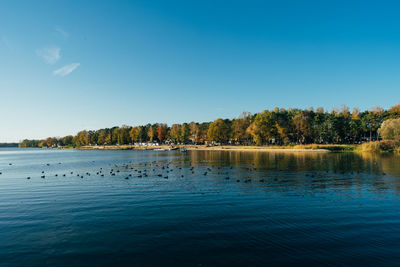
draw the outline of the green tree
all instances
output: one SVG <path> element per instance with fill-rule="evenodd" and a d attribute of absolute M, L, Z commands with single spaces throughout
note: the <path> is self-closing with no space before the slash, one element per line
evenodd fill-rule
<path fill-rule="evenodd" d="M 62 138 L 61 137 L 62 143 L 65 146 L 69 146 L 73 145 L 73 136 L 71 135 L 67 135 L 69 136 L 66 136 Z"/>
<path fill-rule="evenodd" d="M 102 129 L 98 131 L 98 135 L 97 144 L 99 145 L 103 145 L 107 143 L 106 140 L 107 135 L 108 135 L 106 131 L 107 130 Z"/>
<path fill-rule="evenodd" d="M 356 108 L 354 108 L 351 117 L 350 125 L 349 129 L 352 142 L 353 143 L 360 142 L 361 140 L 362 129 L 361 124 L 361 118 L 359 110 Z"/>
<path fill-rule="evenodd" d="M 275 108 L 273 112 L 273 117 L 276 121 L 275 125 L 277 132 L 275 143 L 278 144 L 289 144 L 291 140 L 290 137 L 293 136 L 292 127 L 291 128 L 292 122 L 292 117 L 287 110 L 283 109 Z"/>
<path fill-rule="evenodd" d="M 131 139 L 130 137 L 130 133 L 131 127 L 124 125 L 120 128 L 119 127 L 118 138 L 118 143 L 121 144 L 129 144 Z"/>
<path fill-rule="evenodd" d="M 189 132 L 189 127 L 187 123 L 183 123 L 180 128 L 179 141 L 183 143 L 187 143 L 189 138 L 190 130 Z"/>
<path fill-rule="evenodd" d="M 393 140 L 400 141 L 400 119 L 388 119 L 383 122 L 381 126 L 378 130 L 380 136 L 385 140 Z"/>

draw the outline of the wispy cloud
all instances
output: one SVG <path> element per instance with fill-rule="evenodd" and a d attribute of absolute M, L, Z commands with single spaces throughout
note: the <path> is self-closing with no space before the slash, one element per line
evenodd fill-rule
<path fill-rule="evenodd" d="M 44 48 L 36 50 L 36 54 L 42 58 L 46 63 L 52 65 L 56 63 L 61 57 L 60 53 L 61 49 L 62 48 L 56 47 L 47 47 L 45 48 Z"/>
<path fill-rule="evenodd" d="M 65 76 L 69 74 L 74 71 L 78 66 L 79 68 L 80 63 L 71 63 L 73 64 L 69 64 L 61 68 L 54 71 L 53 72 L 54 75 L 63 76 Z"/>
<path fill-rule="evenodd" d="M 60 27 L 56 26 L 55 29 L 64 39 L 67 39 L 69 37 L 69 33 L 64 30 Z"/>

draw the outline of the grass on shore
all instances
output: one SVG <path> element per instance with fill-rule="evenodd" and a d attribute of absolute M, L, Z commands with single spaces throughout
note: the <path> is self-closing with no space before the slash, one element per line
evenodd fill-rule
<path fill-rule="evenodd" d="M 400 153 L 400 143 L 399 141 L 389 140 L 385 140 L 383 141 L 376 141 L 372 142 L 364 143 L 360 145 L 358 151 L 363 152 L 376 152 L 380 153 L 385 152 L 393 152 Z"/>
<path fill-rule="evenodd" d="M 325 149 L 331 151 L 338 152 L 343 151 L 341 152 L 350 151 L 355 151 L 358 147 L 358 145 L 350 145 L 332 144 L 312 144 L 308 145 L 297 145 L 293 146 L 293 148 L 298 149 Z"/>

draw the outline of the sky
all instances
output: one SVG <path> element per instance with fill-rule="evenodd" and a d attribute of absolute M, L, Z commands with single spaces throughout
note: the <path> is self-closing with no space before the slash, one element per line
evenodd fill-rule
<path fill-rule="evenodd" d="M 378 105 L 386 109 L 400 102 L 400 3 L 393 1 L 215 1 L 88 1 L 34 1 L 2 0 L 0 4 L 0 142 L 15 142 L 26 138 L 33 139 L 74 134 L 78 131 L 125 125 L 139 125 L 159 122 L 172 123 L 212 121 L 217 118 L 234 118 L 244 111 L 255 113 L 266 109 L 295 107 L 300 108 L 323 107 L 327 110 L 343 105 L 364 110 Z"/>

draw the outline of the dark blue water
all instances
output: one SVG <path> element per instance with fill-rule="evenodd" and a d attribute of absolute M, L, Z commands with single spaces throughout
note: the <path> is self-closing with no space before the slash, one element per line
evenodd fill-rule
<path fill-rule="evenodd" d="M 236 266 L 313 265 L 366 265 L 370 266 L 397 265 L 400 261 L 400 156 L 391 155 L 328 153 L 203 152 L 101 151 L 0 149 L 0 254 L 0 266 Z"/>

